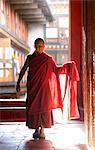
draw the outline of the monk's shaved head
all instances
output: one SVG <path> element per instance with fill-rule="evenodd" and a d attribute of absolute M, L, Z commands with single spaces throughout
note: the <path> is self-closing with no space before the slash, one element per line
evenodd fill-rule
<path fill-rule="evenodd" d="M 34 43 L 35 47 L 40 41 L 44 42 L 42 43 L 45 44 L 44 40 L 41 38 L 37 38 Z"/>

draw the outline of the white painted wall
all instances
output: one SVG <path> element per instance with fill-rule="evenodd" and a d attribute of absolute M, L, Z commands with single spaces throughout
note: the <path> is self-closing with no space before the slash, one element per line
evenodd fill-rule
<path fill-rule="evenodd" d="M 36 38 L 43 38 L 44 40 L 44 25 L 43 24 L 31 23 L 29 24 L 28 25 L 28 44 L 30 48 L 32 54 L 34 50 L 34 42 Z"/>

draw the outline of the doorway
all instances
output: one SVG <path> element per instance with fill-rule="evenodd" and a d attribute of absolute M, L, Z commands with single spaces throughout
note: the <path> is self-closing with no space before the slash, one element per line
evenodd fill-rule
<path fill-rule="evenodd" d="M 48 22 L 46 25 L 45 34 L 46 48 L 46 52 L 51 55 L 54 59 L 57 65 L 60 66 L 70 61 L 71 60 L 70 56 L 69 35 L 70 35 L 69 32 L 70 31 L 69 26 L 70 26 L 69 23 L 70 18 L 69 11 L 69 0 L 47 0 L 48 4 L 53 15 L 54 19 L 52 22 Z M 59 123 L 62 119 L 63 116 L 65 122 L 69 119 L 70 119 L 70 100 L 70 88 L 68 83 L 68 89 L 66 94 L 66 98 L 64 100 L 64 104 L 63 113 L 62 111 L 58 109 L 59 110 L 54 110 L 54 114 L 56 114 L 55 116 L 56 120 L 59 120 Z M 62 91 L 64 91 L 65 90 L 64 85 L 65 87 L 66 76 L 64 75 L 60 75 L 60 80 Z M 76 117 L 76 119 L 79 119 L 79 117 Z M 59 113 L 59 118 L 58 116 Z"/>

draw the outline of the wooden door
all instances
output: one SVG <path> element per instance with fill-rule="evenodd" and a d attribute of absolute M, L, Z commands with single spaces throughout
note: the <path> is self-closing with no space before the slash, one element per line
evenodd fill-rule
<path fill-rule="evenodd" d="M 84 107 L 84 117 L 85 133 L 87 142 L 94 150 L 95 148 L 95 1 L 84 1 L 83 6 L 83 25 L 82 29 L 83 37 L 82 59 L 83 73 L 83 89 Z"/>

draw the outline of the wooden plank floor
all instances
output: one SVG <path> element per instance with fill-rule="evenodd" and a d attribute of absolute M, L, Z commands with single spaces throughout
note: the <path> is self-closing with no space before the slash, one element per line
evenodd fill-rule
<path fill-rule="evenodd" d="M 0 150 L 88 150 L 88 149 L 85 143 L 84 136 L 84 131 L 83 122 L 77 121 L 70 121 L 67 123 L 55 123 L 55 124 L 52 128 L 46 129 L 45 128 L 46 139 L 44 140 L 34 140 L 32 137 L 32 135 L 34 131 L 33 129 L 28 129 L 25 124 L 25 122 L 20 123 L 16 122 L 1 122 L 0 125 Z"/>

